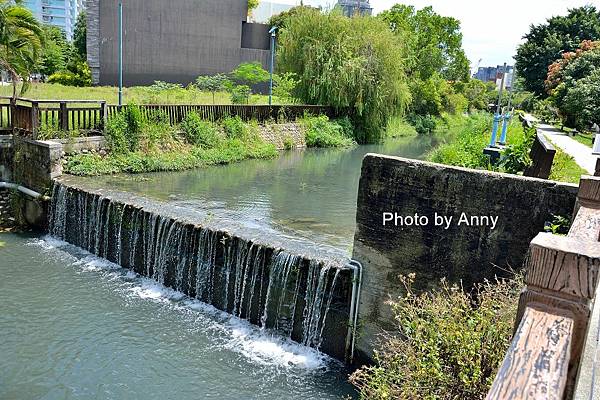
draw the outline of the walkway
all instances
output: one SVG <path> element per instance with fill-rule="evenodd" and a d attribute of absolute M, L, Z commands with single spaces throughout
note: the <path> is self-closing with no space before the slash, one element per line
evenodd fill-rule
<path fill-rule="evenodd" d="M 536 118 L 527 114 L 527 118 L 538 122 L 537 128 L 556 146 L 566 153 L 573 157 L 577 164 L 584 169 L 591 175 L 593 175 L 595 171 L 597 156 L 592 155 L 592 149 L 568 136 L 565 132 L 560 131 L 556 127 L 539 122 Z"/>

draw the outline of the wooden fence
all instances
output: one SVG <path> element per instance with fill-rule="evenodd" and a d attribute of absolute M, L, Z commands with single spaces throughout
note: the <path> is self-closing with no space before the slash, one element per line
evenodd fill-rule
<path fill-rule="evenodd" d="M 140 110 L 145 117 L 149 116 L 153 113 L 161 112 L 167 115 L 172 125 L 179 124 L 190 112 L 195 112 L 203 119 L 213 121 L 217 121 L 228 116 L 238 116 L 245 121 L 255 120 L 259 122 L 264 122 L 270 120 L 277 120 L 292 121 L 306 114 L 318 115 L 322 114 L 332 117 L 338 117 L 338 112 L 332 107 L 309 105 L 197 105 L 139 105 Z M 119 112 L 122 107 L 115 105 L 108 105 L 108 116 L 109 118 Z"/>
<path fill-rule="evenodd" d="M 580 183 L 574 220 L 567 236 L 540 233 L 530 244 L 530 251 L 526 264 L 525 289 L 521 292 L 513 341 L 498 372 L 487 398 L 492 399 L 596 399 L 600 394 L 600 377 L 590 370 L 596 368 L 599 336 L 598 318 L 591 319 L 592 314 L 598 314 L 596 297 L 600 270 L 600 177 L 583 176 Z M 593 361 L 580 367 L 585 360 Z"/>
<path fill-rule="evenodd" d="M 41 131 L 78 131 L 99 132 L 103 131 L 106 121 L 121 111 L 124 107 L 115 105 L 107 105 L 105 101 L 85 100 L 36 100 L 19 98 L 14 102 L 8 97 L 0 97 L 0 127 L 4 130 L 14 130 L 18 133 L 25 134 L 31 134 L 36 138 Z M 179 124 L 190 112 L 195 112 L 203 119 L 214 121 L 230 116 L 238 116 L 245 121 L 255 120 L 259 122 L 264 122 L 269 120 L 284 121 L 292 121 L 307 114 L 319 115 L 323 114 L 333 118 L 339 116 L 339 111 L 332 107 L 309 105 L 162 105 L 139 105 L 140 111 L 144 117 L 149 118 L 156 113 L 164 113 L 172 125 Z"/>
<path fill-rule="evenodd" d="M 22 134 L 31 134 L 36 138 L 41 131 L 102 131 L 107 117 L 107 107 L 105 101 L 79 100 L 35 100 L 20 98 L 13 102 L 10 98 L 2 97 L 0 107 L 0 116 L 7 119 L 0 119 L 1 127 L 10 129 Z"/>

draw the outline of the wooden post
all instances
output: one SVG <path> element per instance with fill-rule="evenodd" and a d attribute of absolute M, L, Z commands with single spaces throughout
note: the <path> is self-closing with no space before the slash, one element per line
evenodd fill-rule
<path fill-rule="evenodd" d="M 60 102 L 59 119 L 59 129 L 63 131 L 68 131 L 68 114 L 67 103 L 63 101 Z"/>
<path fill-rule="evenodd" d="M 595 169 L 595 173 L 594 176 L 600 177 L 600 157 L 598 157 L 597 160 Z"/>
<path fill-rule="evenodd" d="M 105 100 L 100 103 L 100 128 L 103 133 L 106 126 L 106 125 L 108 114 L 107 104 Z"/>
<path fill-rule="evenodd" d="M 572 397 L 600 274 L 600 178 L 584 176 L 581 180 L 575 212 L 576 216 L 567 237 L 542 232 L 531 242 L 529 256 L 525 264 L 527 272 L 525 279 L 526 286 L 521 294 L 517 316 L 515 335 L 487 399 L 568 399 Z"/>
<path fill-rule="evenodd" d="M 34 140 L 37 139 L 37 135 L 39 127 L 39 103 L 32 100 L 31 105 L 30 113 L 31 123 L 31 130 L 33 137 Z"/>

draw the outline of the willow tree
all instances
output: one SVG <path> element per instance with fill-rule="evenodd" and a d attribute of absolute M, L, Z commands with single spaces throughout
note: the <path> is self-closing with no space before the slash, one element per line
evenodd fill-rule
<path fill-rule="evenodd" d="M 348 18 L 336 12 L 322 13 L 315 9 L 301 8 L 286 23 L 279 36 L 278 61 L 278 69 L 282 72 L 293 72 L 299 79 L 294 95 L 302 101 L 309 104 L 318 104 L 350 109 L 356 133 L 356 140 L 362 143 L 379 141 L 383 136 L 388 119 L 392 116 L 403 112 L 411 99 L 404 68 L 407 55 L 407 50 L 385 23 L 375 17 L 358 17 Z"/>
<path fill-rule="evenodd" d="M 23 0 L 0 0 L 0 68 L 4 69 L 10 76 L 13 82 L 13 98 L 17 97 L 17 85 L 23 79 L 22 93 L 27 89 L 29 77 L 36 67 L 43 41 L 43 31 L 39 23 L 30 11 L 23 6 Z"/>

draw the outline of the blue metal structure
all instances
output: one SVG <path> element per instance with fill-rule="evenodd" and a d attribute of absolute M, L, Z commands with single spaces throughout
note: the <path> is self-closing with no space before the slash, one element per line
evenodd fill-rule
<path fill-rule="evenodd" d="M 504 86 L 505 79 L 506 75 L 506 63 L 504 63 L 501 82 L 499 93 L 497 108 L 493 123 L 492 134 L 490 142 L 490 147 L 496 147 L 497 136 L 499 124 L 503 117 L 501 113 L 501 103 Z"/>
<path fill-rule="evenodd" d="M 271 56 L 270 65 L 270 76 L 269 95 L 269 99 L 268 104 L 272 106 L 273 84 L 273 78 L 274 68 L 275 56 L 276 32 L 278 28 L 276 25 L 269 30 L 271 40 L 270 47 Z"/>

